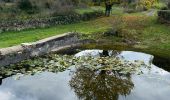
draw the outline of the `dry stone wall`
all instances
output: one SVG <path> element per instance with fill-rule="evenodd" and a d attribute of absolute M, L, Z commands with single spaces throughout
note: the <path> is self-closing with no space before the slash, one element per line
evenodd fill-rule
<path fill-rule="evenodd" d="M 50 51 L 55 51 L 65 47 L 72 46 L 85 43 L 89 42 L 85 40 L 79 40 L 78 35 L 79 34 L 73 33 L 66 33 L 59 36 L 55 36 L 41 40 L 36 42 L 30 43 L 23 43 L 20 45 L 6 48 L 0 49 L 0 66 L 6 66 L 10 64 L 16 63 L 29 58 L 42 55 L 45 54 L 52 52 Z"/>

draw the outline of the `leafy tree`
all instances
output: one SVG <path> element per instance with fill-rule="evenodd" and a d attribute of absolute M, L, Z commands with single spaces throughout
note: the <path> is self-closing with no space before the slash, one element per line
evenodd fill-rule
<path fill-rule="evenodd" d="M 140 5 L 141 5 L 145 8 L 143 9 L 150 9 L 157 0 L 141 0 L 139 1 Z"/>
<path fill-rule="evenodd" d="M 80 99 L 87 100 L 110 100 L 110 99 L 114 100 L 118 100 L 120 94 L 121 95 L 126 95 L 130 94 L 131 90 L 133 89 L 134 85 L 131 80 L 130 76 L 122 76 L 115 71 L 114 73 L 110 73 L 109 71 L 95 71 L 88 69 L 90 68 L 86 68 L 82 67 L 84 68 L 78 68 L 73 74 L 73 76 L 70 82 L 70 85 Z"/>

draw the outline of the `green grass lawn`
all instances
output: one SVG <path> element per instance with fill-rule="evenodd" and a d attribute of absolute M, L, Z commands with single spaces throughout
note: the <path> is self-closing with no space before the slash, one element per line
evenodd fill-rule
<path fill-rule="evenodd" d="M 100 18 L 92 21 L 82 22 L 74 24 L 64 25 L 55 26 L 48 28 L 32 29 L 22 31 L 18 32 L 8 32 L 0 33 L 0 48 L 12 46 L 17 45 L 21 43 L 29 42 L 33 42 L 41 39 L 56 35 L 65 33 L 66 32 L 76 32 L 87 33 L 92 33 L 101 31 L 105 31 L 109 26 L 109 24 L 107 24 L 107 18 Z"/>
<path fill-rule="evenodd" d="M 76 13 L 82 14 L 87 13 L 93 12 L 96 11 L 104 11 L 105 8 L 100 6 L 92 6 L 94 7 L 83 8 L 79 8 L 75 9 Z"/>
<path fill-rule="evenodd" d="M 93 7 L 85 8 L 79 8 L 75 9 L 76 12 L 80 14 L 82 14 L 96 11 L 101 11 L 105 12 L 105 7 L 99 6 L 91 6 Z M 120 7 L 114 5 L 112 8 L 111 14 L 112 13 L 114 15 L 122 15 L 123 13 L 123 9 L 124 8 Z"/>
<path fill-rule="evenodd" d="M 170 59 L 170 26 L 161 24 L 157 23 L 159 22 L 153 21 L 152 21 L 149 26 L 150 27 L 145 28 L 142 32 L 142 34 L 138 37 L 141 37 L 140 40 L 142 42 L 141 44 L 145 46 L 147 46 L 146 51 L 148 51 L 154 53 L 156 55 L 160 54 L 161 52 L 161 55 Z"/>

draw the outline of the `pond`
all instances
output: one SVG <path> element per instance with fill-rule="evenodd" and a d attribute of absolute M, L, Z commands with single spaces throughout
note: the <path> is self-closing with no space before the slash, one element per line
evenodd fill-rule
<path fill-rule="evenodd" d="M 113 55 L 123 60 L 134 62 L 137 61 L 142 61 L 145 65 L 138 69 L 142 72 L 142 74 L 136 73 L 125 74 L 119 73 L 115 71 L 113 72 L 110 70 L 89 70 L 89 68 L 83 67 L 84 68 L 79 67 L 71 66 L 67 68 L 61 72 L 54 73 L 54 72 L 45 71 L 32 75 L 24 75 L 20 77 L 20 78 L 16 80 L 17 74 L 3 79 L 0 88 L 0 100 L 167 100 L 170 96 L 170 74 L 167 70 L 163 69 L 155 65 L 151 62 L 155 59 L 152 55 L 139 52 L 129 51 L 116 51 L 108 50 L 110 51 L 102 50 L 85 50 L 73 55 L 76 57 L 88 56 L 99 57 L 102 55 L 107 56 Z M 148 65 L 150 67 L 144 67 Z"/>

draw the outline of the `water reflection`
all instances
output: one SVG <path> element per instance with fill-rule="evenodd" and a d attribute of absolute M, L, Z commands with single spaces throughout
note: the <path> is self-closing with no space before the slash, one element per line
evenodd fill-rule
<path fill-rule="evenodd" d="M 40 74 L 35 74 L 37 75 L 31 76 L 27 75 L 23 77 L 22 76 L 20 80 L 14 80 L 14 78 L 10 77 L 3 80 L 3 84 L 0 87 L 0 100 L 77 100 L 75 95 L 73 91 L 72 92 L 68 84 L 71 77 L 70 78 L 69 72 L 71 71 L 67 70 L 65 71 L 57 74 L 49 72 L 44 72 Z M 5 99 L 2 99 L 3 98 Z"/>
<path fill-rule="evenodd" d="M 6 78 L 0 81 L 2 84 L 0 87 L 0 100 L 80 100 L 136 100 L 168 100 L 170 92 L 170 73 L 152 64 L 151 65 L 151 70 L 146 69 L 142 75 L 122 75 L 116 72 L 106 71 L 97 70 L 93 71 L 87 68 L 82 68 L 82 67 L 75 69 L 74 65 L 67 70 L 60 72 L 56 73 L 48 72 L 44 72 L 32 76 L 28 75 L 21 77 L 20 80 L 15 80 L 11 77 Z M 117 56 L 129 61 L 140 60 L 144 61 L 147 64 L 149 64 L 153 58 L 152 55 L 136 52 L 128 51 L 124 51 L 117 55 Z M 103 50 L 87 50 L 75 55 L 78 56 L 86 56 L 84 55 L 100 56 L 103 54 L 109 55 L 112 53 L 109 51 L 104 53 Z"/>
<path fill-rule="evenodd" d="M 121 74 L 117 71 L 110 70 L 106 71 L 107 70 L 96 70 L 94 71 L 90 69 L 86 68 L 82 66 L 83 67 L 79 67 L 73 74 L 72 78 L 70 82 L 70 85 L 77 95 L 81 100 L 110 100 L 108 99 L 114 100 L 118 100 L 119 96 L 120 95 L 121 95 L 125 96 L 130 94 L 132 89 L 133 89 L 134 85 L 129 74 Z M 116 56 L 120 54 L 120 52 L 111 50 L 86 50 L 81 52 L 80 51 L 77 55 L 76 53 L 76 57 L 83 56 L 98 56 L 102 57 L 111 56 Z"/>
<path fill-rule="evenodd" d="M 93 71 L 87 68 L 78 68 L 73 74 L 71 81 L 70 79 L 70 84 L 71 88 L 72 88 L 79 98 L 79 99 L 84 100 L 118 100 L 120 94 L 125 96 L 130 94 L 132 89 L 133 89 L 134 85 L 132 81 L 130 76 L 122 76 L 117 73 L 114 73 L 110 71 Z"/>
<path fill-rule="evenodd" d="M 103 56 L 109 56 L 109 51 L 107 50 L 103 50 L 102 55 Z"/>

